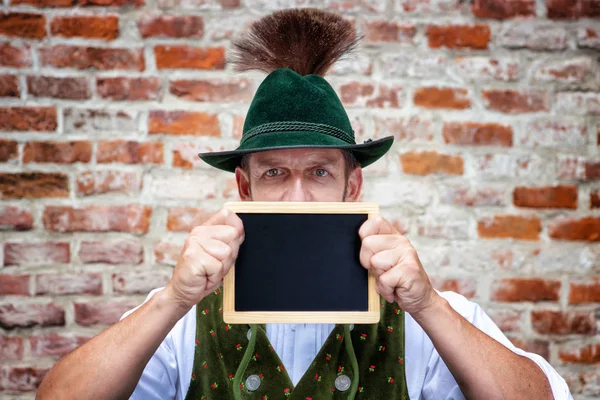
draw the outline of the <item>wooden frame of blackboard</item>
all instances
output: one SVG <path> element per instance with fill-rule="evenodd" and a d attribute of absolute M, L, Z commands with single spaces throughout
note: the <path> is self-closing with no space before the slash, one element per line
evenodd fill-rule
<path fill-rule="evenodd" d="M 338 324 L 361 323 L 365 324 L 378 323 L 380 318 L 380 299 L 376 289 L 375 277 L 369 272 L 367 285 L 368 295 L 368 305 L 366 311 L 235 311 L 235 264 L 226 275 L 223 281 L 223 316 L 224 322 L 233 324 L 292 323 L 334 323 Z M 271 214 L 275 213 L 294 214 L 366 214 L 369 219 L 379 214 L 379 207 L 376 203 L 353 202 L 262 202 L 248 201 L 246 202 L 227 202 L 223 207 L 236 213 L 244 213 Z"/>

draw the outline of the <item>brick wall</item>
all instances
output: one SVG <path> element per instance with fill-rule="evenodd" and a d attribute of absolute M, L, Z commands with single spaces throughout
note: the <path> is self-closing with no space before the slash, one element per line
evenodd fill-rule
<path fill-rule="evenodd" d="M 359 141 L 391 134 L 398 140 L 387 157 L 366 170 L 364 200 L 379 202 L 385 215 L 411 238 L 437 288 L 454 290 L 480 303 L 514 342 L 545 357 L 564 375 L 577 399 L 600 397 L 600 337 L 598 333 L 600 302 L 600 23 L 599 0 L 377 0 L 373 1 L 291 0 L 5 0 L 0 7 L 0 225 L 2 270 L 0 274 L 0 398 L 33 398 L 37 384 L 54 361 L 118 319 L 123 312 L 141 302 L 149 290 L 165 284 L 188 231 L 227 200 L 236 199 L 235 183 L 231 175 L 212 170 L 195 157 L 198 151 L 234 148 L 241 134 L 243 117 L 262 74 L 233 75 L 224 58 L 231 38 L 254 19 L 277 8 L 310 5 L 338 10 L 354 20 L 366 39 L 355 57 L 338 65 L 329 77 L 349 110 Z"/>

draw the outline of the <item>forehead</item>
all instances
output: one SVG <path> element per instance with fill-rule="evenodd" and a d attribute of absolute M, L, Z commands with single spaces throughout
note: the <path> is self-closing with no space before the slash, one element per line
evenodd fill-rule
<path fill-rule="evenodd" d="M 275 163 L 289 165 L 301 165 L 318 163 L 339 164 L 343 163 L 343 155 L 342 151 L 338 149 L 306 148 L 301 148 L 297 149 L 272 150 L 261 152 L 253 153 L 250 158 L 250 165 L 262 165 Z"/>

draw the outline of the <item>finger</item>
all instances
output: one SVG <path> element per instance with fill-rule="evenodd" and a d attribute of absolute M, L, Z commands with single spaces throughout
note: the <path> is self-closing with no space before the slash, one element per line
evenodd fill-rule
<path fill-rule="evenodd" d="M 400 257 L 398 253 L 394 251 L 390 250 L 386 250 L 374 254 L 371 258 L 371 270 L 374 276 L 378 277 L 385 273 L 397 265 L 399 261 Z"/>
<path fill-rule="evenodd" d="M 361 264 L 368 269 L 372 267 L 371 260 L 372 257 L 379 252 L 392 249 L 399 253 L 403 252 L 407 243 L 404 237 L 398 234 L 392 235 L 375 235 L 369 236 L 363 239 L 361 249 L 359 256 Z"/>
<path fill-rule="evenodd" d="M 232 244 L 236 243 L 240 244 L 243 239 L 243 235 L 235 228 L 229 225 L 223 225 L 207 226 L 201 225 L 194 228 L 190 233 L 190 237 L 194 237 L 203 240 L 209 238 Z"/>
<path fill-rule="evenodd" d="M 359 235 L 361 239 L 371 235 L 384 234 L 394 234 L 398 233 L 391 223 L 381 216 L 380 215 L 367 219 L 361 226 L 359 230 Z"/>
<path fill-rule="evenodd" d="M 233 252 L 231 246 L 219 240 L 208 238 L 206 238 L 201 241 L 199 239 L 197 242 L 202 248 L 205 252 L 209 254 L 216 259 L 222 262 L 232 258 Z"/>
<path fill-rule="evenodd" d="M 385 300 L 389 302 L 393 302 L 394 300 L 394 290 L 383 284 L 378 279 L 376 283 L 376 290 Z"/>
<path fill-rule="evenodd" d="M 219 283 L 222 278 L 224 274 L 224 267 L 223 263 L 206 252 L 199 252 L 195 262 L 201 272 L 200 275 L 203 277 L 211 284 Z"/>
<path fill-rule="evenodd" d="M 227 209 L 223 208 L 220 210 L 210 218 L 204 222 L 203 226 L 225 225 L 229 225 L 236 229 L 240 235 L 244 235 L 244 229 L 242 220 L 240 219 L 238 215 Z"/>

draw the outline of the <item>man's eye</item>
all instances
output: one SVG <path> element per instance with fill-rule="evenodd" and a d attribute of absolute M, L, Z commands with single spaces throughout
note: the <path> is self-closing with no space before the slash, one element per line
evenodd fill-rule
<path fill-rule="evenodd" d="M 320 177 L 324 177 L 328 176 L 329 172 L 327 170 L 323 169 L 316 169 L 315 172 L 316 175 Z"/>
<path fill-rule="evenodd" d="M 269 177 L 273 177 L 279 175 L 279 170 L 277 169 L 271 169 L 266 171 L 266 175 Z"/>

